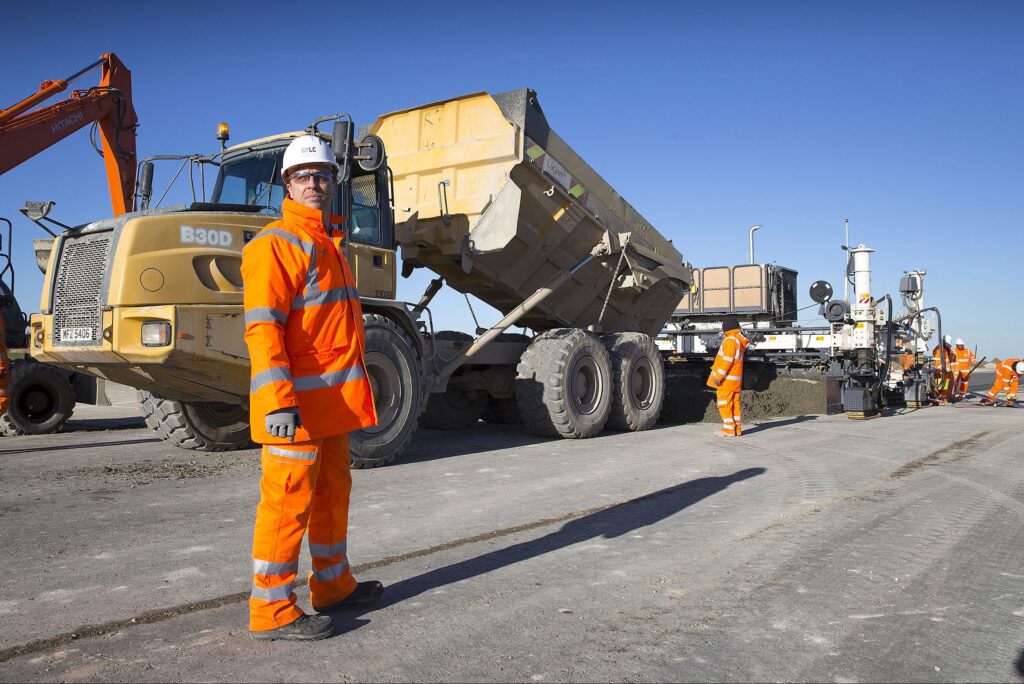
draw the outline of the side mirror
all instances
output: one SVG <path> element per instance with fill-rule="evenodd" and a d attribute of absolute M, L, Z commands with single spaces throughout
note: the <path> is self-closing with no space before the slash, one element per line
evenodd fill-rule
<path fill-rule="evenodd" d="M 359 154 L 354 157 L 362 170 L 368 172 L 376 172 L 384 163 L 385 157 L 384 144 L 382 139 L 375 135 L 368 135 L 358 144 Z"/>
<path fill-rule="evenodd" d="M 340 183 L 348 180 L 350 173 L 350 156 L 349 151 L 353 134 L 352 129 L 352 122 L 342 119 L 335 121 L 332 131 L 332 151 L 339 166 L 338 181 Z"/>
<path fill-rule="evenodd" d="M 54 200 L 42 202 L 34 201 L 26 201 L 25 205 L 20 210 L 26 217 L 33 221 L 38 221 L 47 217 L 55 204 Z"/>

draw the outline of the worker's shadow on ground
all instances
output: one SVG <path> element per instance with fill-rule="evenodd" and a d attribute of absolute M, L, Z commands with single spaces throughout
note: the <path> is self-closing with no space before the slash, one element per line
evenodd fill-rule
<path fill-rule="evenodd" d="M 366 621 L 356 620 L 361 615 L 390 606 L 441 587 L 483 575 L 515 564 L 595 538 L 612 539 L 656 523 L 725 489 L 731 485 L 765 473 L 765 467 L 752 467 L 721 477 L 705 477 L 686 482 L 598 510 L 567 522 L 557 530 L 537 539 L 533 539 L 450 564 L 398 582 L 387 587 L 381 600 L 367 609 L 336 614 L 335 619 L 343 631 L 354 629 Z"/>
<path fill-rule="evenodd" d="M 1022 649 L 1014 663 L 1014 669 L 1020 680 L 1024 681 L 1024 649 Z"/>
<path fill-rule="evenodd" d="M 783 427 L 804 422 L 816 420 L 818 416 L 814 415 L 801 415 L 792 418 L 781 420 L 777 420 L 767 423 L 757 424 L 753 426 L 743 428 L 743 434 L 747 435 L 779 427 Z"/>

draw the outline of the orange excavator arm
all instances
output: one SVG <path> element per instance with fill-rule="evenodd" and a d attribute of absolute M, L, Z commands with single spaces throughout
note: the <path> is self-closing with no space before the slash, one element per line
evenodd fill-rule
<path fill-rule="evenodd" d="M 132 210 L 136 168 L 136 131 L 138 120 L 132 103 L 131 74 L 114 53 L 106 53 L 95 63 L 65 79 L 42 82 L 38 92 L 9 108 L 0 110 L 0 175 L 89 124 L 98 123 L 113 211 L 116 216 Z M 71 82 L 98 66 L 102 68 L 99 86 L 83 90 L 76 90 L 65 100 L 31 111 L 38 104 L 67 89 Z"/>

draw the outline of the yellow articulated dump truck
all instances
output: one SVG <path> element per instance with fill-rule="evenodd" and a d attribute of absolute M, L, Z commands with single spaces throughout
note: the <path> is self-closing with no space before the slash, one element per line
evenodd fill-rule
<path fill-rule="evenodd" d="M 540 435 L 586 439 L 605 429 L 642 430 L 656 423 L 666 393 L 662 360 L 653 339 L 690 286 L 692 269 L 677 250 L 550 129 L 532 89 L 496 94 L 479 93 L 380 116 L 358 142 L 348 115 L 323 117 L 304 130 L 235 145 L 215 155 L 173 157 L 185 163 L 218 165 L 211 197 L 187 206 L 150 209 L 154 157 L 141 163 L 136 212 L 66 230 L 50 246 L 40 313 L 31 317 L 31 353 L 37 360 L 136 387 L 147 422 L 163 439 L 185 448 L 215 451 L 248 447 L 249 366 L 243 336 L 241 252 L 246 242 L 277 216 L 284 195 L 279 169 L 284 149 L 295 136 L 313 132 L 330 139 L 342 169 L 334 212 L 347 218 L 347 254 L 358 281 L 367 333 L 367 365 L 380 419 L 378 426 L 352 434 L 352 465 L 367 468 L 392 462 L 407 446 L 417 425 L 446 429 L 464 428 L 480 420 L 520 424 Z M 435 329 L 429 303 L 444 283 L 495 306 L 505 317 L 475 335 Z M 438 276 L 416 304 L 395 300 L 399 247 L 403 276 L 423 266 Z M 506 332 L 513 324 L 534 332 L 532 336 Z"/>

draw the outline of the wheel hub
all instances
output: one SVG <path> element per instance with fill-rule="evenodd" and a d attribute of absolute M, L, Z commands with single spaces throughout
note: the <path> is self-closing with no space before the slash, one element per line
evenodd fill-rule
<path fill-rule="evenodd" d="M 401 374 L 396 364 L 385 355 L 377 352 L 368 352 L 366 356 L 365 363 L 378 417 L 378 422 L 375 426 L 363 428 L 362 431 L 370 434 L 379 433 L 387 430 L 396 419 L 401 409 Z"/>
<path fill-rule="evenodd" d="M 49 394 L 44 389 L 37 387 L 31 387 L 24 391 L 19 399 L 19 404 L 24 415 L 35 422 L 46 419 L 52 411 L 54 403 Z"/>
<path fill-rule="evenodd" d="M 580 413 L 587 414 L 593 413 L 597 408 L 603 389 L 603 380 L 600 372 L 593 358 L 588 356 L 578 360 L 574 365 L 570 377 L 571 396 L 574 405 Z"/>
<path fill-rule="evenodd" d="M 633 367 L 630 373 L 629 380 L 630 385 L 628 395 L 634 406 L 641 410 L 649 408 L 654 403 L 654 371 L 649 359 L 645 358 L 638 361 Z"/>

